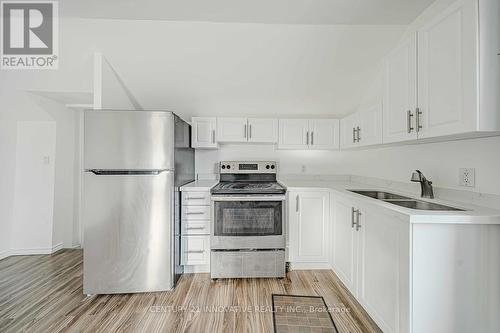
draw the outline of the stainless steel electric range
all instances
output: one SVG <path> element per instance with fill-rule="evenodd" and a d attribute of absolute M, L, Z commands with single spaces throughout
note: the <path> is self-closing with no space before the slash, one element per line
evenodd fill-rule
<path fill-rule="evenodd" d="M 280 277 L 285 277 L 285 198 L 286 188 L 277 182 L 277 162 L 228 162 L 224 161 L 219 163 L 220 181 L 211 191 L 212 198 L 211 257 L 211 278 Z"/>

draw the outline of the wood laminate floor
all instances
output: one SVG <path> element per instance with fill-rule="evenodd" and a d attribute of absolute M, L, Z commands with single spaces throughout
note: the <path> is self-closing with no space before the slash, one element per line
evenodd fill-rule
<path fill-rule="evenodd" d="M 339 282 L 333 272 L 325 270 L 291 271 L 285 279 L 232 279 L 212 281 L 207 274 L 187 274 L 182 277 L 174 291 L 154 293 L 92 296 L 87 297 L 82 294 L 82 250 L 63 250 L 53 255 L 19 256 L 10 257 L 0 261 L 0 332 L 169 332 L 273 332 L 271 293 L 324 296 L 340 332 L 380 332 L 367 315 L 353 301 Z"/>

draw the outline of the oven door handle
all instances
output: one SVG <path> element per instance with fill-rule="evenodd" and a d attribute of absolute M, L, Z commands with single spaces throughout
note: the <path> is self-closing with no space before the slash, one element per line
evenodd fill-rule
<path fill-rule="evenodd" d="M 224 202 L 231 201 L 285 201 L 285 195 L 280 195 L 278 196 L 213 196 L 212 195 L 211 200 L 215 202 L 220 201 L 226 201 Z"/>

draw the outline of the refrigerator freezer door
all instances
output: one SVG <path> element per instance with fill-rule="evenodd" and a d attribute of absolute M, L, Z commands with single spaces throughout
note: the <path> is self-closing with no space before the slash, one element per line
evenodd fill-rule
<path fill-rule="evenodd" d="M 84 226 L 85 230 L 84 241 L 84 294 L 100 294 L 146 292 L 169 290 L 173 287 L 174 280 L 173 243 L 173 209 L 174 197 L 173 174 L 169 172 L 162 172 L 157 175 L 152 174 L 126 175 L 98 175 L 86 171 L 84 178 Z"/>
<path fill-rule="evenodd" d="M 174 116 L 171 112 L 151 111 L 119 111 L 87 110 L 84 117 L 84 169 L 91 169 L 140 170 L 155 169 L 174 169 Z"/>

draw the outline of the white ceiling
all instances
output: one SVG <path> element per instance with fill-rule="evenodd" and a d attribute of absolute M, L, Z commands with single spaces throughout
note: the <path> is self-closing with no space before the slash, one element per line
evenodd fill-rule
<path fill-rule="evenodd" d="M 252 23 L 289 24 L 355 24 L 359 25 L 368 24 L 408 24 L 435 0 L 65 0 L 60 2 L 60 11 L 62 16 L 67 17 L 121 19 L 192 21 L 231 22 Z"/>
<path fill-rule="evenodd" d="M 313 115 L 342 116 L 356 109 L 362 104 L 380 101 L 382 85 L 379 81 L 382 59 L 398 43 L 407 26 L 393 25 L 302 25 L 153 21 L 86 19 L 67 19 L 60 21 L 60 65 L 57 71 L 6 71 L 0 75 L 0 91 L 4 85 L 22 90 L 41 91 L 43 95 L 68 104 L 89 103 L 88 93 L 92 90 L 92 55 L 97 49 L 106 57 L 119 78 L 120 83 L 139 106 L 145 109 L 162 109 L 173 110 L 188 119 L 192 116 L 309 116 Z M 119 107 L 108 103 L 106 107 Z"/>

